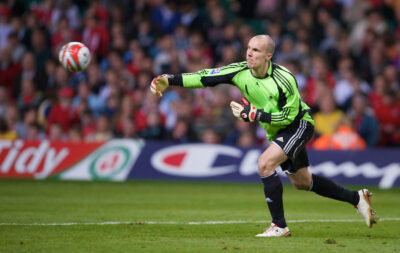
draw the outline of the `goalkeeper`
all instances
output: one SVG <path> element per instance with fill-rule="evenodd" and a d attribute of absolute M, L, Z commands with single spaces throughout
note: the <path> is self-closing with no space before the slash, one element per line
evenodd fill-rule
<path fill-rule="evenodd" d="M 204 69 L 194 73 L 187 73 L 176 75 L 162 75 L 153 79 L 150 87 L 153 94 L 161 97 L 163 93 L 169 85 L 191 88 L 203 88 L 217 85 L 222 83 L 234 85 L 241 91 L 244 96 L 239 104 L 233 100 L 230 105 L 234 116 L 247 122 L 257 121 L 266 131 L 267 137 L 272 143 L 261 155 L 258 160 L 258 171 L 264 186 L 264 193 L 272 219 L 271 225 L 263 233 L 256 235 L 260 237 L 282 237 L 291 235 L 285 220 L 282 197 L 283 189 L 281 181 L 275 170 L 280 165 L 294 186 L 299 189 L 312 191 L 322 196 L 350 203 L 357 208 L 359 213 L 364 217 L 367 226 L 371 227 L 374 222 L 374 213 L 371 208 L 369 191 L 365 189 L 354 191 L 343 188 L 329 179 L 310 173 L 308 169 L 309 163 L 305 145 L 312 137 L 314 129 L 314 122 L 310 114 L 310 109 L 301 99 L 295 78 L 289 70 L 271 61 L 274 53 L 275 44 L 269 35 L 257 35 L 249 40 L 246 56 L 246 61 L 232 64 L 214 69 Z"/>

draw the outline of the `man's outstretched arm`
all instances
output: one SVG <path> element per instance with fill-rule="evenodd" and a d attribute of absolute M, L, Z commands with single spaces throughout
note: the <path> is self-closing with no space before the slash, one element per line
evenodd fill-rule
<path fill-rule="evenodd" d="M 163 92 L 170 86 L 179 86 L 189 88 L 203 88 L 223 83 L 229 84 L 233 84 L 232 78 L 239 72 L 247 68 L 247 62 L 241 62 L 239 63 L 235 63 L 222 67 L 214 69 L 204 69 L 197 72 L 191 73 L 186 73 L 174 75 L 168 75 L 164 74 L 157 77 L 152 80 L 150 88 L 153 94 L 161 97 Z"/>

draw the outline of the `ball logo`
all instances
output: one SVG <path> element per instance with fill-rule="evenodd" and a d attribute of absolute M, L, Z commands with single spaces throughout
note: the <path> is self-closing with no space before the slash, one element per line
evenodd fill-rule
<path fill-rule="evenodd" d="M 152 156 L 151 163 L 155 169 L 163 173 L 171 175 L 189 177 L 205 177 L 218 176 L 235 172 L 238 168 L 230 158 L 228 164 L 229 165 L 216 165 L 215 161 L 221 156 L 234 158 L 238 158 L 242 156 L 242 152 L 237 148 L 221 145 L 191 144 L 181 145 L 165 148 L 158 151 Z"/>
<path fill-rule="evenodd" d="M 127 164 L 130 158 L 130 153 L 128 149 L 124 147 L 110 147 L 99 152 L 90 165 L 90 173 L 94 179 L 107 179 L 114 176 L 120 172 Z"/>
<path fill-rule="evenodd" d="M 210 76 L 211 75 L 217 74 L 221 72 L 221 66 L 220 68 L 216 68 L 211 70 L 210 72 Z"/>

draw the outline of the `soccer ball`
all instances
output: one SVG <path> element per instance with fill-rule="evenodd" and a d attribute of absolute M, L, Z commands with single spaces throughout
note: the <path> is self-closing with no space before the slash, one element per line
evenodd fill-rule
<path fill-rule="evenodd" d="M 78 72 L 84 70 L 89 64 L 91 59 L 91 55 L 89 50 L 87 46 L 82 43 L 78 42 L 69 42 L 62 47 L 59 53 L 59 60 L 63 67 L 69 71 L 72 72 Z"/>

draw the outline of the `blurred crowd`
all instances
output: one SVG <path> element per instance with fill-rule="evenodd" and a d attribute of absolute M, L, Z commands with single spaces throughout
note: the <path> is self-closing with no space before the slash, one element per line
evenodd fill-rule
<path fill-rule="evenodd" d="M 277 45 L 273 61 L 286 66 L 295 74 L 303 100 L 312 108 L 316 133 L 310 145 L 319 149 L 353 149 L 378 146 L 400 146 L 400 1 L 392 0 L 251 0 L 185 0 L 179 1 L 158 0 L 1 0 L 0 5 L 0 139 L 91 141 L 104 141 L 114 138 L 139 138 L 183 143 L 188 142 L 221 143 L 250 147 L 267 144 L 264 130 L 257 125 L 234 120 L 228 102 L 241 99 L 241 95 L 235 87 L 223 84 L 213 88 L 199 89 L 170 88 L 160 100 L 149 92 L 150 81 L 159 74 L 193 72 L 206 68 L 213 68 L 244 60 L 248 40 L 254 35 L 266 33 L 272 36 Z M 92 62 L 86 70 L 78 73 L 69 73 L 58 63 L 58 53 L 64 43 L 79 40 L 88 46 L 92 54 Z"/>

